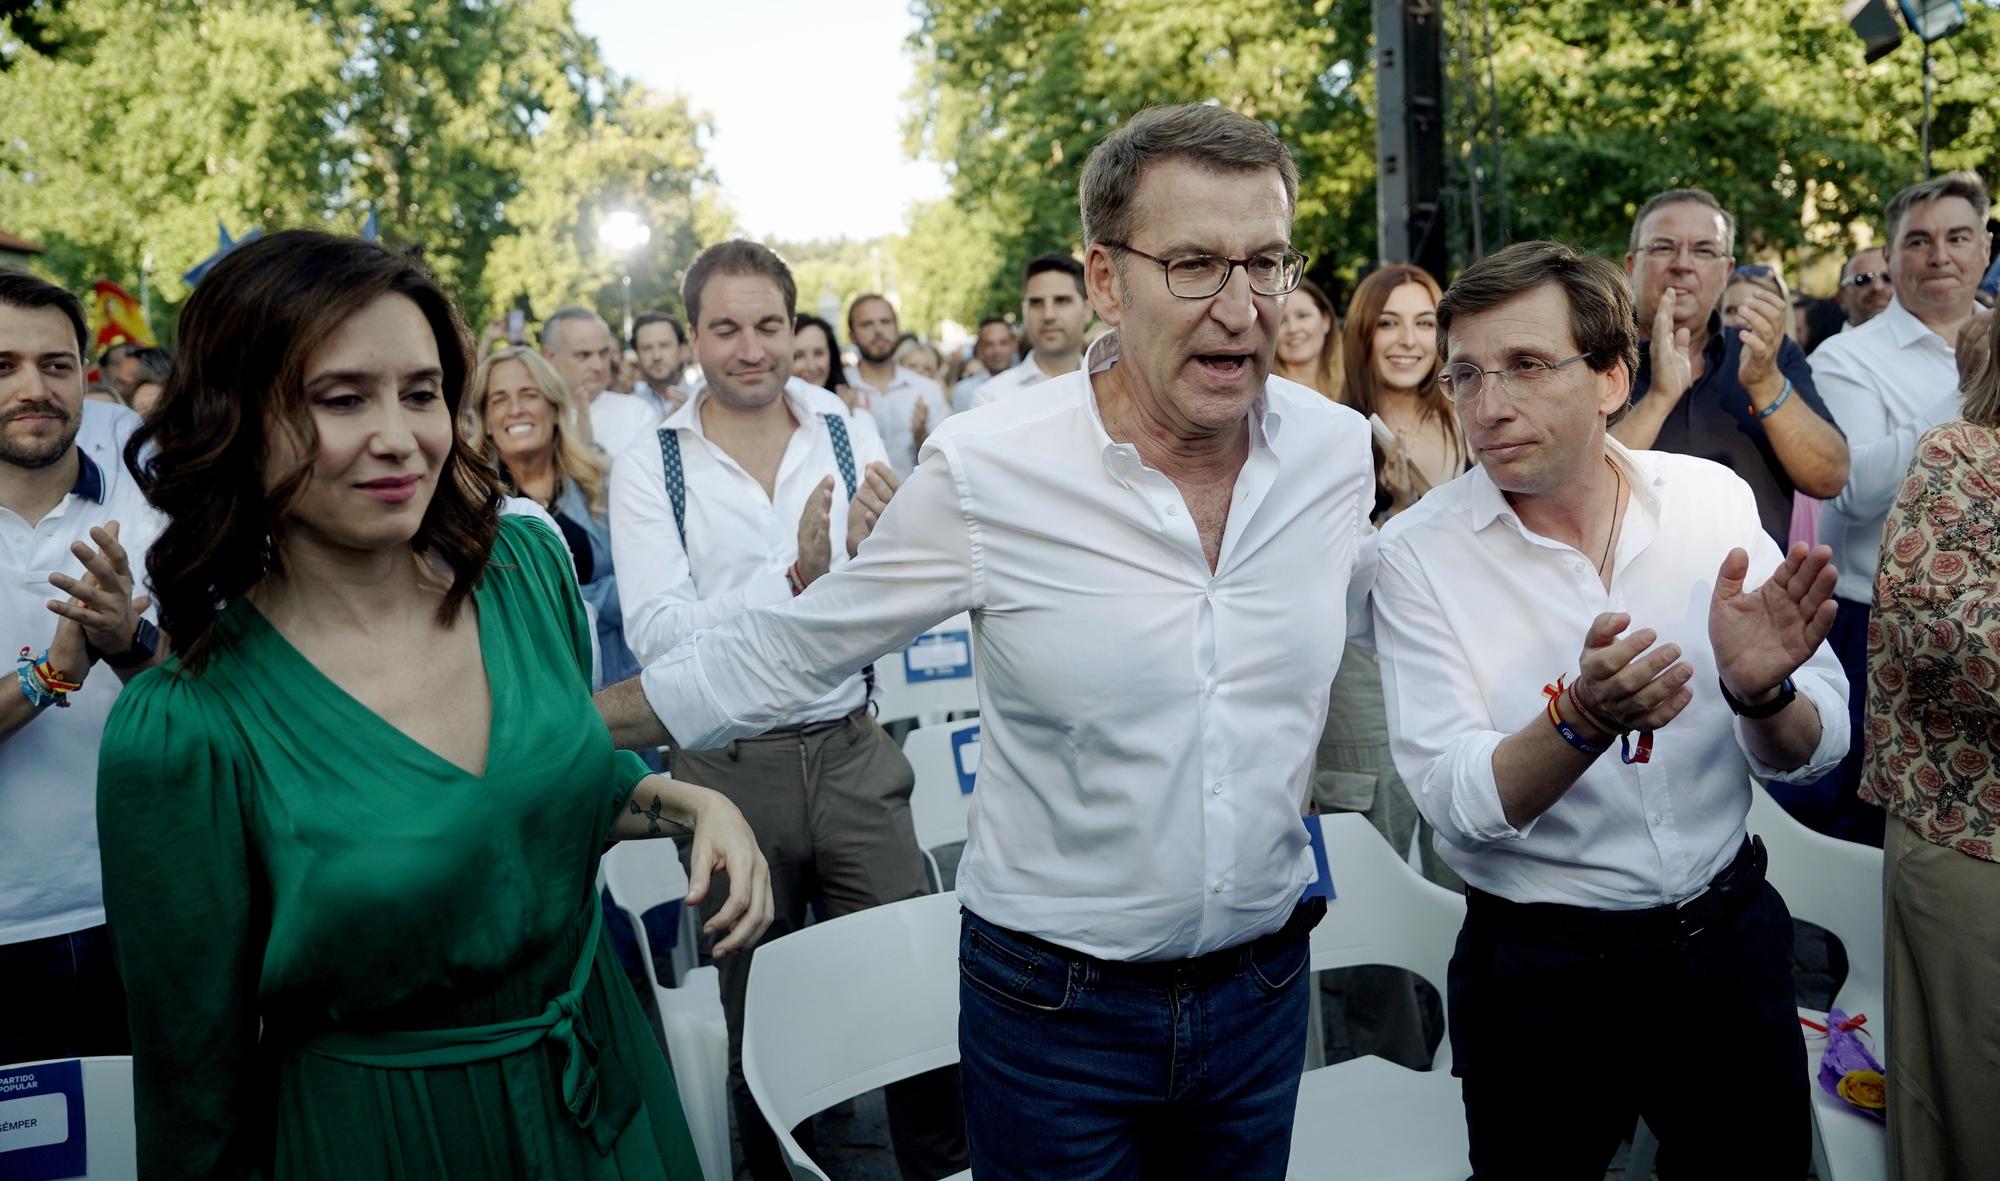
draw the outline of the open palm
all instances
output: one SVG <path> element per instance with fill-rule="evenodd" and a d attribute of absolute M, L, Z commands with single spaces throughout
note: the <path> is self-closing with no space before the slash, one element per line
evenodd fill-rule
<path fill-rule="evenodd" d="M 1755 590 L 1746 592 L 1742 583 L 1748 572 L 1748 554 L 1740 547 L 1727 554 L 1718 572 L 1709 614 L 1709 634 L 1719 673 L 1731 693 L 1742 699 L 1754 698 L 1778 686 L 1812 655 L 1831 630 L 1837 610 L 1831 594 L 1837 578 L 1828 546 L 1809 549 L 1799 541 L 1771 577 Z"/>

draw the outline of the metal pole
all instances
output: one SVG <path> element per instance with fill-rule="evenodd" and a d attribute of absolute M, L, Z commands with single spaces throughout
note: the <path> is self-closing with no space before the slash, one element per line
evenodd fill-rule
<path fill-rule="evenodd" d="M 1927 39 L 1923 44 L 1923 98 L 1922 135 L 1923 170 L 1925 181 L 1932 177 L 1931 139 L 1932 117 L 1933 60 Z"/>

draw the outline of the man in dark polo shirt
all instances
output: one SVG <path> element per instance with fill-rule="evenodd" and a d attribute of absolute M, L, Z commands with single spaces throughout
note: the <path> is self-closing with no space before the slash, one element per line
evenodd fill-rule
<path fill-rule="evenodd" d="M 1713 196 L 1700 189 L 1675 189 L 1650 198 L 1635 217 L 1625 264 L 1643 341 L 1632 393 L 1633 408 L 1611 431 L 1627 448 L 1693 455 L 1723 464 L 1752 486 L 1762 524 L 1782 549 L 1788 541 L 1795 491 L 1822 499 L 1837 495 L 1846 480 L 1849 462 L 1847 443 L 1815 389 L 1804 351 L 1782 333 L 1790 311 L 1777 296 L 1759 291 L 1744 307 L 1745 329 L 1723 328 L 1716 308 L 1734 264 L 1735 223 Z"/>

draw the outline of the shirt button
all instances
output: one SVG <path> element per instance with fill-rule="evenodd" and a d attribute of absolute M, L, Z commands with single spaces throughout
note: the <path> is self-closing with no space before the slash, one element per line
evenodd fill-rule
<path fill-rule="evenodd" d="M 1652 817 L 1652 823 L 1655 825 L 1662 825 L 1664 822 L 1664 816 L 1657 814 Z"/>
<path fill-rule="evenodd" d="M 1573 563 L 1573 569 L 1575 573 L 1580 574 L 1584 573 L 1586 568 L 1583 562 L 1578 561 Z"/>
<path fill-rule="evenodd" d="M 1178 516 L 1179 508 L 1176 504 L 1168 504 L 1165 510 L 1167 516 L 1172 517 Z"/>
<path fill-rule="evenodd" d="M 1212 793 L 1218 795 L 1222 794 L 1224 787 L 1222 782 L 1218 781 L 1212 785 Z"/>
<path fill-rule="evenodd" d="M 1218 680 L 1210 677 L 1205 684 L 1205 691 L 1208 696 L 1213 696 L 1217 693 L 1219 686 Z"/>
<path fill-rule="evenodd" d="M 1205 596 L 1211 603 L 1215 598 L 1217 593 L 1215 585 L 1212 581 L 1205 589 Z"/>
<path fill-rule="evenodd" d="M 1218 880 L 1213 885 L 1213 892 L 1219 894 L 1224 891 L 1225 886 L 1223 881 Z"/>

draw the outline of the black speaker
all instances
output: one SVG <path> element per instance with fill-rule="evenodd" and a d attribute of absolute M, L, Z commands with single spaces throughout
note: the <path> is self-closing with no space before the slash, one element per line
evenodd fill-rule
<path fill-rule="evenodd" d="M 1378 91 L 1378 255 L 1384 262 L 1414 262 L 1444 283 L 1447 258 L 1442 192 L 1445 172 L 1445 99 L 1443 10 L 1436 0 L 1378 0 L 1374 12 Z"/>
<path fill-rule="evenodd" d="M 1902 41 L 1902 29 L 1886 0 L 1847 0 L 1842 6 L 1842 13 L 1852 29 L 1863 41 L 1865 48 L 1865 61 L 1872 63 L 1894 51 Z"/>

